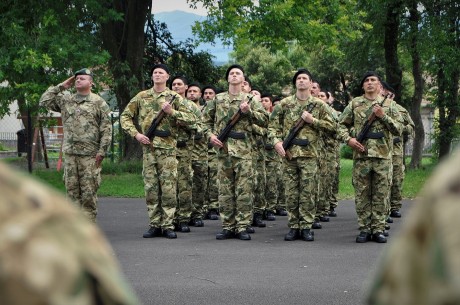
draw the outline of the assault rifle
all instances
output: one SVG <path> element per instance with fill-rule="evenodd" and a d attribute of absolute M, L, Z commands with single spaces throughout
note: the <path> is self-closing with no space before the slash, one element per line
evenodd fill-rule
<path fill-rule="evenodd" d="M 290 130 L 288 135 L 284 140 L 282 146 L 283 144 L 283 148 L 286 152 L 287 157 L 288 155 L 288 159 L 292 159 L 292 157 L 288 151 L 287 153 L 287 149 L 291 146 L 292 146 L 294 140 L 300 131 L 305 125 L 306 123 L 305 121 L 301 116 Z M 315 103 L 311 103 L 306 110 L 307 112 L 311 113 L 311 112 L 314 108 L 316 105 Z"/>
<path fill-rule="evenodd" d="M 222 143 L 226 141 L 229 136 L 229 135 L 233 128 L 237 123 L 240 119 L 243 113 L 242 113 L 241 109 L 238 109 L 238 112 L 235 113 L 227 123 L 225 127 L 222 130 L 217 137 Z M 252 101 L 253 97 L 252 95 L 248 101 L 249 104 Z"/>
<path fill-rule="evenodd" d="M 358 142 L 362 144 L 367 138 L 369 131 L 370 131 L 373 124 L 377 118 L 377 117 L 373 111 L 367 120 L 356 138 Z M 382 102 L 379 105 L 381 108 L 389 95 L 386 95 Z"/>
<path fill-rule="evenodd" d="M 155 137 L 155 132 L 165 115 L 165 113 L 163 109 L 161 109 L 157 115 L 152 121 L 152 123 L 148 129 L 145 135 L 146 136 L 151 140 Z M 173 101 L 175 100 L 176 96 L 174 95 L 168 102 L 168 104 L 172 105 Z"/>

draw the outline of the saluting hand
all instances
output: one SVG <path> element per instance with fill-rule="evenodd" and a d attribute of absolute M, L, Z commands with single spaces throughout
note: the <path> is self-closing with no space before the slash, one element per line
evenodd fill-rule
<path fill-rule="evenodd" d="M 71 77 L 67 79 L 63 82 L 61 84 L 65 89 L 69 89 L 73 85 L 75 80 L 75 76 L 71 76 Z"/>

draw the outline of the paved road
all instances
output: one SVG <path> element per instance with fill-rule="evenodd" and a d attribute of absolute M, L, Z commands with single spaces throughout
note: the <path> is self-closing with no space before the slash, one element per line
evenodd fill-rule
<path fill-rule="evenodd" d="M 144 304 L 185 304 L 190 305 L 201 304 L 268 304 L 362 304 L 370 278 L 375 269 L 378 258 L 388 245 L 371 242 L 364 244 L 355 244 L 355 238 L 358 233 L 353 201 L 341 201 L 337 211 L 339 216 L 328 223 L 323 223 L 323 229 L 315 231 L 315 242 L 296 241 L 288 243 L 282 239 L 287 232 L 287 217 L 277 217 L 277 221 L 267 222 L 267 228 L 256 229 L 251 241 L 230 240 L 222 241 L 215 240 L 215 235 L 220 229 L 220 221 L 207 220 L 203 228 L 193 228 L 191 233 L 178 233 L 177 240 L 169 240 L 165 238 L 143 239 L 142 234 L 147 228 L 148 221 L 144 199 L 100 198 L 98 222 L 108 238 L 127 278 Z M 390 231 L 390 237 L 396 234 L 413 201 L 404 201 L 403 218 L 395 220 Z"/>

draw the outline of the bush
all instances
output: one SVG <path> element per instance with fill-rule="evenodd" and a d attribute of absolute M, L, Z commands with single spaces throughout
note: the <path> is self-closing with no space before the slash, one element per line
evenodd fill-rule
<path fill-rule="evenodd" d="M 353 159 L 353 151 L 351 147 L 347 145 L 342 145 L 340 154 L 342 159 Z"/>
<path fill-rule="evenodd" d="M 110 160 L 104 160 L 103 166 L 102 169 L 102 174 L 118 174 L 129 173 L 140 174 L 142 173 L 143 163 L 142 165 L 142 160 L 134 160 L 118 162 L 110 162 Z"/>

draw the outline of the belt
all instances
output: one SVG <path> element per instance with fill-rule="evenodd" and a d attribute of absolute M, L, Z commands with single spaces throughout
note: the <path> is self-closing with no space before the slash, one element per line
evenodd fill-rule
<path fill-rule="evenodd" d="M 384 133 L 382 132 L 369 132 L 367 133 L 365 138 L 368 139 L 379 139 L 384 138 Z"/>
<path fill-rule="evenodd" d="M 295 139 L 297 138 L 293 139 L 291 143 L 292 145 L 303 146 L 308 146 L 310 143 L 308 139 Z"/>
<path fill-rule="evenodd" d="M 155 136 L 162 137 L 167 137 L 171 136 L 171 132 L 168 130 L 162 131 L 164 130 L 155 130 L 154 133 Z"/>
<path fill-rule="evenodd" d="M 400 137 L 396 137 L 394 138 L 393 139 L 393 144 L 397 144 L 401 142 L 401 138 Z"/>
<path fill-rule="evenodd" d="M 229 138 L 236 139 L 244 139 L 246 138 L 246 134 L 244 132 L 240 132 L 230 131 L 228 135 Z"/>

